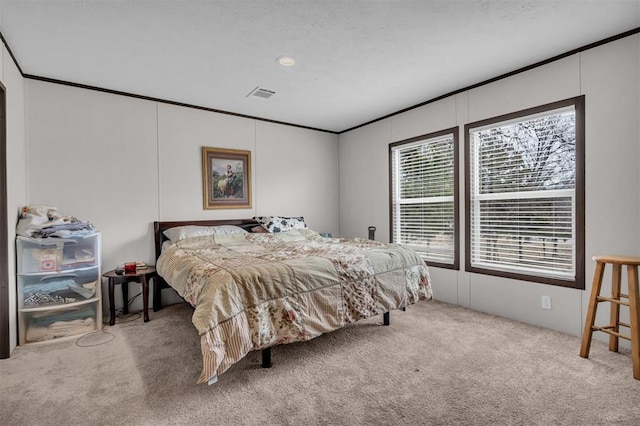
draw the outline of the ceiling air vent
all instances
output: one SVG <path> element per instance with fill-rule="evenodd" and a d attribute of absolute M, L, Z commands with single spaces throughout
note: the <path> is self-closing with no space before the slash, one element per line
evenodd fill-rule
<path fill-rule="evenodd" d="M 275 94 L 275 92 L 270 90 L 258 87 L 257 87 L 251 91 L 247 96 L 248 97 L 255 97 L 263 99 L 267 99 L 271 97 L 271 96 Z"/>

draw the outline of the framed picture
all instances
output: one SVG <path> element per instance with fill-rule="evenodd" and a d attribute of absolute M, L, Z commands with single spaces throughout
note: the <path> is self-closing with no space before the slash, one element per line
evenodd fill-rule
<path fill-rule="evenodd" d="M 206 147 L 202 147 L 203 200 L 205 209 L 251 208 L 251 151 Z"/>

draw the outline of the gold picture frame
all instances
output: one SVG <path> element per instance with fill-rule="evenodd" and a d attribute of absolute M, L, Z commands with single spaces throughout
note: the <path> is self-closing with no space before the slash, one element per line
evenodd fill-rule
<path fill-rule="evenodd" d="M 246 150 L 239 150 L 209 147 L 202 147 L 203 204 L 205 210 L 214 209 L 251 208 L 252 203 L 251 190 L 251 152 Z"/>

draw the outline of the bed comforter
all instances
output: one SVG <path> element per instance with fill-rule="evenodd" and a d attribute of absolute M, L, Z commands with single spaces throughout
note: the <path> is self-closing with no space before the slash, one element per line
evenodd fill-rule
<path fill-rule="evenodd" d="M 203 368 L 198 383 L 214 380 L 250 351 L 281 344 L 308 340 L 364 318 L 384 313 L 432 297 L 428 268 L 418 254 L 401 246 L 356 238 L 342 239 L 321 237 L 317 232 L 303 229 L 278 233 L 236 234 L 188 238 L 166 246 L 157 263 L 157 271 L 179 294 L 195 308 L 192 320 L 201 337 Z"/>

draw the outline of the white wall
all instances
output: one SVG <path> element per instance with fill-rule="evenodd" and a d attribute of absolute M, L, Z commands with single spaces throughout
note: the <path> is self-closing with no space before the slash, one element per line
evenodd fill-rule
<path fill-rule="evenodd" d="M 27 201 L 26 164 L 25 107 L 24 80 L 3 44 L 0 54 L 0 79 L 6 88 L 7 122 L 6 134 L 7 140 L 7 192 L 8 240 L 9 306 L 10 351 L 17 345 L 17 328 L 16 306 L 14 302 L 16 298 L 15 253 L 15 232 L 18 215 L 21 208 Z"/>
<path fill-rule="evenodd" d="M 80 219 L 89 220 L 102 232 L 103 264 L 105 271 L 128 259 L 152 260 L 152 234 L 151 223 L 158 218 L 158 177 L 156 103 L 121 96 L 27 79 L 27 107 L 29 183 L 29 203 L 55 206 L 61 214 L 72 215 Z"/>
<path fill-rule="evenodd" d="M 587 143 L 586 216 L 586 226 L 589 231 L 586 237 L 587 277 L 591 277 L 594 269 L 593 254 L 614 253 L 640 255 L 640 241 L 637 236 L 640 232 L 640 201 L 637 184 L 640 178 L 638 159 L 640 152 L 640 130 L 637 119 L 640 109 L 640 99 L 637 94 L 640 89 L 640 74 L 638 49 L 640 34 L 581 54 L 582 71 L 581 82 L 586 98 L 586 127 Z M 600 323 L 607 323 L 608 309 L 602 309 L 598 316 Z M 607 271 L 604 292 L 610 292 L 610 271 Z M 621 312 L 621 320 L 629 324 L 628 310 L 623 308 Z M 588 294 L 583 294 L 582 306 L 585 314 L 588 306 Z"/>
<path fill-rule="evenodd" d="M 439 268 L 431 268 L 435 297 L 440 300 L 577 335 L 581 334 L 589 296 L 594 265 L 591 256 L 600 253 L 640 254 L 640 200 L 638 162 L 640 156 L 638 127 L 640 82 L 640 35 L 628 37 L 480 87 L 461 93 L 340 135 L 341 196 L 340 201 L 341 234 L 346 235 L 362 235 L 366 220 L 375 215 L 385 233 L 379 236 L 379 241 L 388 239 L 389 206 L 388 179 L 388 143 L 460 125 L 460 165 L 464 164 L 464 124 L 584 94 L 586 98 L 586 291 L 469 273 Z M 460 209 L 461 265 L 464 265 L 464 205 Z M 541 295 L 552 296 L 552 310 L 541 310 Z M 464 198 L 464 167 L 460 167 L 460 192 L 462 205 Z M 599 317 L 603 322 L 608 310 L 601 310 Z M 375 180 L 375 187 L 368 183 Z"/>
<path fill-rule="evenodd" d="M 340 161 L 339 173 L 340 177 L 340 236 L 345 237 L 355 237 L 368 238 L 368 226 L 376 226 L 376 241 L 389 242 L 388 189 L 389 185 L 388 174 L 388 164 L 386 147 L 391 133 L 390 120 L 383 120 L 371 125 L 340 135 L 339 157 Z M 343 205 L 349 206 L 344 209 Z"/>
<path fill-rule="evenodd" d="M 322 232 L 328 232 L 334 235 L 339 235 L 339 184 L 337 135 L 321 132 L 311 132 L 301 128 L 289 127 L 261 121 L 255 121 L 256 135 L 255 157 L 256 161 L 255 169 L 257 178 L 254 187 L 256 191 L 255 202 L 255 211 L 257 216 L 270 215 L 277 211 L 284 216 L 303 216 L 310 228 Z"/>
<path fill-rule="evenodd" d="M 312 228 L 335 233 L 339 232 L 337 194 L 326 185 L 337 189 L 338 135 L 205 111 L 33 80 L 27 80 L 28 176 L 29 204 L 48 204 L 57 207 L 59 212 L 91 221 L 103 234 L 103 270 L 110 270 L 128 259 L 155 262 L 152 223 L 157 220 L 248 218 L 258 215 L 303 215 Z M 253 202 L 251 209 L 203 210 L 202 194 L 201 146 L 243 149 L 252 151 Z M 291 177 L 291 168 L 306 172 L 296 182 L 283 186 Z M 169 290 L 164 290 L 163 302 L 178 300 Z M 116 290 L 116 307 L 122 306 L 120 293 Z M 141 303 L 136 301 L 133 308 L 138 309 Z"/>
<path fill-rule="evenodd" d="M 263 215 L 302 216 L 312 229 L 337 233 L 339 229 L 338 216 L 337 176 L 338 152 L 337 135 L 221 114 L 163 104 L 158 104 L 158 134 L 160 206 L 159 211 L 161 220 L 246 218 Z M 252 151 L 252 207 L 247 209 L 203 210 L 202 189 L 201 146 L 222 147 Z"/>
<path fill-rule="evenodd" d="M 158 139 L 160 182 L 160 206 L 159 211 L 161 220 L 246 218 L 254 216 L 254 207 L 247 209 L 215 210 L 203 210 L 203 202 L 201 146 L 230 148 L 255 151 L 255 121 L 237 117 L 211 113 L 204 111 L 169 105 L 158 104 Z M 255 186 L 255 154 L 252 158 L 252 182 Z"/>

